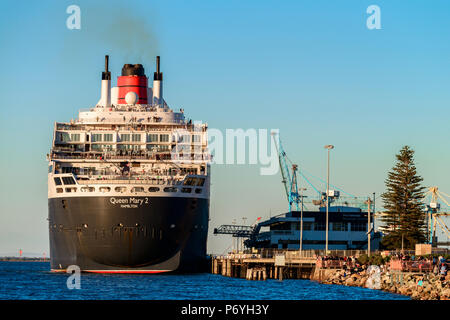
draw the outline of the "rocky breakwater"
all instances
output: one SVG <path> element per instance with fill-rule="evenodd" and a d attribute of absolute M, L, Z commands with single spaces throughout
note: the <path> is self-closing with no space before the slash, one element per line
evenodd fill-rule
<path fill-rule="evenodd" d="M 417 273 L 391 272 L 383 267 L 374 266 L 370 266 L 357 272 L 351 272 L 341 269 L 316 269 L 311 278 L 325 284 L 335 284 L 340 285 L 364 287 L 372 289 L 377 289 L 385 291 L 409 296 L 413 299 L 420 300 L 450 300 L 450 273 L 445 277 L 431 273 Z"/>

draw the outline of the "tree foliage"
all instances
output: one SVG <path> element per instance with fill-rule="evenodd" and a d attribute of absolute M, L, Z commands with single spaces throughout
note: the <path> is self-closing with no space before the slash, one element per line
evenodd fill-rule
<path fill-rule="evenodd" d="M 404 146 L 396 156 L 397 161 L 395 165 L 389 173 L 385 182 L 387 190 L 382 195 L 385 210 L 385 214 L 381 219 L 383 225 L 382 229 L 385 235 L 382 241 L 382 247 L 389 249 L 393 249 L 402 248 L 402 238 L 404 249 L 414 249 L 416 243 L 423 243 L 426 239 L 426 216 L 423 207 L 422 200 L 425 188 L 421 186 L 422 178 L 418 175 L 414 162 L 414 151 L 408 146 Z"/>

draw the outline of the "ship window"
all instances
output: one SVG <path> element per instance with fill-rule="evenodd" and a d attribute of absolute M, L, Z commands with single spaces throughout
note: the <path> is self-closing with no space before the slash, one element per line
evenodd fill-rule
<path fill-rule="evenodd" d="M 59 193 L 63 193 L 63 188 L 56 188 L 56 192 Z"/>
<path fill-rule="evenodd" d="M 181 189 L 181 192 L 184 193 L 191 193 L 192 189 L 191 188 L 187 188 L 185 187 Z"/>
<path fill-rule="evenodd" d="M 166 187 L 165 189 L 164 187 L 164 192 L 177 192 L 177 188 L 173 187 Z"/>
<path fill-rule="evenodd" d="M 191 186 L 195 186 L 197 184 L 196 180 L 197 182 L 197 178 L 195 178 L 189 177 L 191 178 L 187 178 L 184 182 L 184 185 Z"/>
<path fill-rule="evenodd" d="M 148 137 L 148 142 L 158 142 L 158 134 L 149 134 Z"/>
<path fill-rule="evenodd" d="M 160 191 L 160 188 L 156 187 L 149 187 L 149 192 L 156 192 Z"/>
<path fill-rule="evenodd" d="M 158 151 L 167 151 L 169 150 L 169 146 L 167 145 L 158 145 Z"/>
<path fill-rule="evenodd" d="M 110 192 L 111 188 L 109 187 L 101 187 L 99 188 L 100 192 L 106 193 L 104 192 Z"/>
<path fill-rule="evenodd" d="M 76 184 L 73 178 L 71 177 L 62 177 L 62 179 L 64 183 L 64 185 L 72 185 Z"/>
<path fill-rule="evenodd" d="M 198 143 L 201 142 L 201 136 L 199 135 L 192 135 L 192 138 L 194 143 Z"/>
<path fill-rule="evenodd" d="M 115 190 L 117 192 L 125 193 L 124 192 L 126 191 L 126 187 L 122 186 L 118 186 L 120 187 L 116 187 Z"/>
<path fill-rule="evenodd" d="M 131 150 L 132 148 L 132 146 L 130 145 L 119 145 L 121 144 L 117 145 L 117 149 L 122 150 Z"/>
<path fill-rule="evenodd" d="M 141 140 L 141 134 L 132 134 L 132 141 L 135 142 L 140 142 Z"/>
<path fill-rule="evenodd" d="M 48 168 L 48 173 L 52 173 L 53 169 L 53 165 L 50 165 Z"/>
<path fill-rule="evenodd" d="M 104 134 L 104 141 L 107 142 L 112 142 L 113 135 L 111 134 Z"/>
<path fill-rule="evenodd" d="M 95 142 L 101 142 L 102 140 L 102 134 L 92 134 L 92 140 L 90 141 Z"/>
<path fill-rule="evenodd" d="M 80 134 L 71 134 L 70 137 L 70 141 L 75 142 L 79 142 L 80 140 Z"/>
<path fill-rule="evenodd" d="M 68 133 L 64 132 L 59 132 L 57 136 L 59 136 L 59 141 L 62 142 L 70 142 L 70 137 Z"/>
<path fill-rule="evenodd" d="M 133 187 L 131 191 L 134 192 L 144 192 L 144 187 Z"/>
<path fill-rule="evenodd" d="M 95 188 L 93 187 L 81 187 L 80 190 L 82 192 L 94 192 L 95 190 Z"/>
<path fill-rule="evenodd" d="M 55 177 L 57 178 L 54 178 L 55 185 L 62 185 L 62 183 L 59 177 Z"/>
<path fill-rule="evenodd" d="M 112 150 L 112 145 L 93 144 L 92 145 L 92 150 L 95 151 Z"/>
<path fill-rule="evenodd" d="M 202 189 L 198 188 L 196 188 L 195 191 L 195 193 L 200 194 L 198 193 L 202 193 Z"/>
<path fill-rule="evenodd" d="M 199 186 L 203 186 L 204 184 L 205 179 L 203 178 L 197 178 L 197 184 L 195 185 Z"/>
<path fill-rule="evenodd" d="M 179 144 L 180 143 L 189 143 L 190 141 L 190 137 L 192 136 L 188 135 L 184 135 L 180 136 Z"/>
<path fill-rule="evenodd" d="M 125 142 L 129 142 L 130 140 L 130 134 L 121 134 L 120 137 L 120 141 Z"/>
<path fill-rule="evenodd" d="M 70 193 L 71 192 L 76 192 L 77 190 L 77 188 L 73 187 L 67 187 L 69 188 L 65 188 L 65 191 Z"/>
<path fill-rule="evenodd" d="M 161 134 L 160 137 L 160 142 L 169 142 L 169 135 L 167 134 Z"/>

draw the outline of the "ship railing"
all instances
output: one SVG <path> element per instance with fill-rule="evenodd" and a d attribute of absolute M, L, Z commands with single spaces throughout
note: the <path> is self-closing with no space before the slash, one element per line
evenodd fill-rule
<path fill-rule="evenodd" d="M 78 184 L 83 184 L 87 185 L 92 184 L 140 184 L 163 185 L 183 185 L 184 177 L 171 178 L 167 177 L 143 177 L 139 178 L 115 176 L 102 176 L 101 178 L 95 177 L 84 178 L 82 179 L 78 178 L 77 180 Z"/>
<path fill-rule="evenodd" d="M 70 159 L 74 158 L 103 160 L 114 159 L 126 159 L 131 157 L 135 159 L 169 160 L 175 160 L 179 161 L 188 160 L 209 160 L 212 158 L 210 154 L 205 152 L 192 152 L 189 154 L 183 154 L 179 155 L 170 151 L 151 151 L 137 150 L 111 151 L 86 151 L 86 152 L 74 150 L 68 148 L 60 147 L 57 149 L 53 149 L 52 153 L 52 157 L 56 159 Z M 60 154 L 57 152 L 68 153 L 73 153 L 69 155 L 65 154 Z"/>
<path fill-rule="evenodd" d="M 199 133 L 206 132 L 206 128 L 202 127 L 202 130 L 198 130 L 191 126 L 186 126 L 186 124 L 182 122 L 172 122 L 169 124 L 177 124 L 181 127 L 173 127 L 173 125 L 169 125 L 166 123 L 156 126 L 152 127 L 150 130 L 144 126 L 150 123 L 128 123 L 122 122 L 118 124 L 112 124 L 108 126 L 108 123 L 104 123 L 100 126 L 96 126 L 96 124 L 88 124 L 83 121 L 76 121 L 71 124 L 66 124 L 58 123 L 56 129 L 56 130 L 71 131 L 129 131 L 133 130 L 135 131 L 152 133 L 153 132 L 171 132 L 177 129 L 182 129 L 187 131 L 191 133 Z"/>
<path fill-rule="evenodd" d="M 163 160 L 186 164 L 191 163 L 193 164 L 200 163 L 207 161 L 211 161 L 212 157 L 208 154 L 197 154 L 193 157 L 179 157 L 168 152 L 159 152 L 155 154 L 151 155 L 139 154 L 133 154 L 121 155 L 117 154 L 113 155 L 105 155 L 101 153 L 93 153 L 83 152 L 85 153 L 67 155 L 63 154 L 52 153 L 51 159 L 59 159 L 63 160 L 65 159 L 69 160 L 74 159 L 99 160 L 99 161 L 116 160 L 151 160 L 158 161 Z"/>

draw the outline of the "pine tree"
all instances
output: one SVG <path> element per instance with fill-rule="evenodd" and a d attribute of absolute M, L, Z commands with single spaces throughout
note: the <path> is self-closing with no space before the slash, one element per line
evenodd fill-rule
<path fill-rule="evenodd" d="M 414 152 L 409 146 L 404 146 L 396 156 L 397 160 L 396 164 L 388 174 L 388 178 L 385 181 L 387 191 L 381 195 L 384 202 L 385 214 L 381 219 L 384 225 L 381 229 L 385 234 L 382 241 L 382 246 L 388 249 L 396 249 L 402 247 L 402 239 L 404 249 L 414 249 L 416 243 L 423 243 L 426 239 L 426 215 L 421 201 L 424 195 L 424 188 L 420 184 L 423 180 L 417 173 L 413 158 Z"/>

